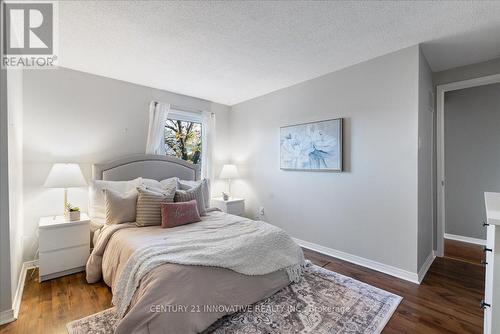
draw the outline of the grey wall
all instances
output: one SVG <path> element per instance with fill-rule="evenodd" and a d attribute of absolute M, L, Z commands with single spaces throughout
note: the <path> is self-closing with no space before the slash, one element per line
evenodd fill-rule
<path fill-rule="evenodd" d="M 446 189 L 445 200 L 446 218 L 445 233 L 475 238 L 486 239 L 485 229 L 479 224 L 485 219 L 484 197 L 483 192 L 487 191 L 500 192 L 500 84 L 488 85 L 454 91 L 445 93 L 445 106 L 444 110 L 445 128 L 445 167 Z"/>
<path fill-rule="evenodd" d="M 232 188 L 235 195 L 247 198 L 247 215 L 255 216 L 260 205 L 265 208 L 266 220 L 285 229 L 294 237 L 415 273 L 417 269 L 418 165 L 418 114 L 419 47 L 414 46 L 233 106 L 230 115 L 230 126 L 233 161 L 240 167 L 242 178 L 234 181 Z M 281 126 L 339 117 L 345 118 L 344 137 L 344 155 L 346 171 L 342 173 L 284 171 L 279 168 L 279 130 Z"/>
<path fill-rule="evenodd" d="M 9 206 L 8 165 L 8 117 L 7 84 L 7 71 L 2 69 L 0 72 L 0 313 L 12 309 L 11 273 L 10 250 Z"/>
<path fill-rule="evenodd" d="M 22 105 L 22 70 L 1 70 L 1 89 L 0 150 L 0 258 L 0 311 L 4 312 L 1 320 L 13 320 L 12 304 L 18 285 L 22 264 L 22 233 L 23 229 L 22 212 L 23 199 L 22 192 L 22 119 L 23 112 Z"/>
<path fill-rule="evenodd" d="M 434 118 L 434 101 L 432 73 L 427 61 L 420 50 L 419 57 L 418 115 L 418 257 L 417 264 L 419 270 L 432 253 L 433 249 L 433 236 L 434 232 L 433 209 L 433 148 L 434 142 L 433 138 Z"/>
<path fill-rule="evenodd" d="M 19 70 L 8 70 L 8 85 L 7 89 L 8 99 L 8 124 L 9 152 L 8 156 L 9 162 L 9 212 L 11 267 L 11 288 L 13 296 L 15 296 L 23 261 L 23 248 L 22 244 L 23 238 L 23 175 L 22 171 L 23 167 L 23 98 L 22 94 L 23 90 L 23 72 Z"/>
<path fill-rule="evenodd" d="M 91 178 L 91 165 L 133 153 L 144 153 L 148 126 L 148 111 L 150 101 L 157 100 L 187 108 L 216 112 L 216 138 L 214 153 L 217 174 L 219 166 L 227 160 L 228 153 L 226 149 L 229 107 L 191 97 L 63 68 L 57 70 L 27 71 L 24 76 L 24 213 L 24 260 L 32 260 L 37 246 L 36 232 L 38 217 L 62 213 L 63 192 L 59 189 L 45 189 L 43 184 L 52 164 L 56 162 L 73 162 L 80 163 L 87 179 Z M 86 211 L 88 203 L 87 189 L 69 189 L 69 200 Z M 216 182 L 213 191 L 218 191 Z"/>

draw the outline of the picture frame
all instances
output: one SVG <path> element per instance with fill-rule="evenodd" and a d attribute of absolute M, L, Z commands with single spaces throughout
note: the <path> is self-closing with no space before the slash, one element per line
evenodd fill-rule
<path fill-rule="evenodd" d="M 297 124 L 280 127 L 280 170 L 308 171 L 343 172 L 343 118 L 330 119 Z"/>

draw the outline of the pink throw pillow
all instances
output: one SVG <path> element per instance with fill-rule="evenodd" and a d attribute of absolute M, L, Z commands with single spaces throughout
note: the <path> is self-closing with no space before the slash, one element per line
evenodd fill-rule
<path fill-rule="evenodd" d="M 162 220 L 161 227 L 164 228 L 170 228 L 183 225 L 197 222 L 201 221 L 197 207 L 197 200 L 192 200 L 187 202 L 163 203 L 161 205 Z"/>

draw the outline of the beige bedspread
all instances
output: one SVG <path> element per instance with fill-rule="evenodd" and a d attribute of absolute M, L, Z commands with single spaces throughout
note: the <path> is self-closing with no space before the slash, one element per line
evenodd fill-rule
<path fill-rule="evenodd" d="M 290 283 L 285 270 L 261 276 L 247 276 L 228 269 L 199 266 L 191 266 L 167 263 L 155 268 L 143 278 L 133 298 L 127 313 L 118 326 L 116 333 L 199 333 L 219 318 L 227 314 L 233 313 L 239 307 L 252 304 L 273 294 Z M 102 279 L 113 289 L 123 267 L 133 252 L 147 244 L 154 244 L 168 236 L 172 229 L 163 229 L 158 226 L 137 228 L 133 223 L 104 227 L 87 265 L 87 282 L 92 283 Z M 205 219 L 213 219 L 212 215 L 218 215 L 222 213 L 210 213 Z"/>

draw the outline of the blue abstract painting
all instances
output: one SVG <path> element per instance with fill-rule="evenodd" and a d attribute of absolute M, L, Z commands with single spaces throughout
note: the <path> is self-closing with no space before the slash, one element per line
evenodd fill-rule
<path fill-rule="evenodd" d="M 342 171 L 342 118 L 329 120 L 283 127 L 280 130 L 280 169 L 301 170 Z"/>

